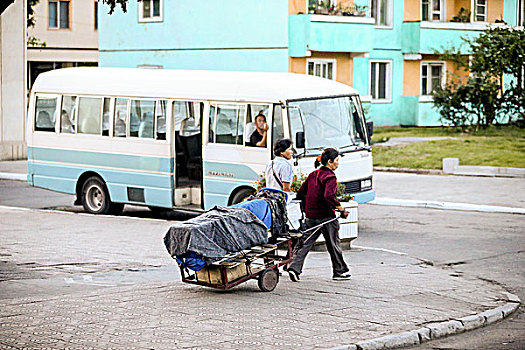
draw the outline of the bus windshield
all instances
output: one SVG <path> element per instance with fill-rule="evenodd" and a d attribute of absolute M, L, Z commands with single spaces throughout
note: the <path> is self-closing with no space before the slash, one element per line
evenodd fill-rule
<path fill-rule="evenodd" d="M 291 135 L 295 139 L 297 132 L 304 132 L 305 138 L 305 150 L 301 149 L 305 155 L 315 155 L 320 153 L 325 147 L 333 147 L 338 149 L 342 152 L 363 148 L 368 145 L 364 117 L 358 96 L 348 96 L 312 99 L 297 101 L 289 101 L 290 108 L 288 109 Z"/>

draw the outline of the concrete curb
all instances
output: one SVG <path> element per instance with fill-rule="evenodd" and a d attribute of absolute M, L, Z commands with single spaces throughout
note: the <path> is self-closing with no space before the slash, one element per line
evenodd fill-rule
<path fill-rule="evenodd" d="M 372 201 L 369 204 L 392 206 L 419 207 L 450 210 L 471 211 L 476 211 L 496 213 L 525 214 L 525 208 L 499 206 L 483 205 L 463 203 L 416 200 L 410 200 L 381 197 L 377 197 Z"/>
<path fill-rule="evenodd" d="M 465 166 L 458 171 L 448 173 L 442 170 L 436 169 L 406 168 L 384 167 L 373 167 L 373 171 L 384 172 L 405 173 L 409 173 L 431 175 L 465 176 L 488 177 L 518 178 L 523 178 L 523 175 L 519 174 L 515 174 L 514 172 L 524 170 L 520 168 L 492 167 L 474 167 L 476 166 L 469 167 Z M 492 168 L 487 170 L 486 168 Z"/>
<path fill-rule="evenodd" d="M 419 329 L 386 336 L 363 341 L 354 344 L 350 344 L 334 348 L 330 350 L 369 350 L 392 349 L 419 345 L 425 342 L 444 337 L 461 333 L 483 327 L 499 321 L 507 317 L 517 310 L 521 303 L 517 296 L 506 292 L 507 297 L 509 301 L 504 305 L 475 315 L 467 316 L 457 319 L 452 319 L 448 321 L 428 324 Z"/>
<path fill-rule="evenodd" d="M 23 181 L 27 181 L 27 174 L 12 173 L 0 172 L 0 179 L 8 180 Z"/>
<path fill-rule="evenodd" d="M 407 173 L 425 174 L 428 175 L 445 175 L 445 174 L 442 170 L 436 169 L 420 169 L 406 168 L 384 167 L 373 167 L 373 171 L 386 172 Z"/>

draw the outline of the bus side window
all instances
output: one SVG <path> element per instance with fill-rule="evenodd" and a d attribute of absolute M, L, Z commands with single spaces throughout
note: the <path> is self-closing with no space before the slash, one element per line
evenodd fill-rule
<path fill-rule="evenodd" d="M 118 137 L 126 137 L 126 119 L 128 100 L 127 98 L 117 98 L 115 102 L 114 123 L 114 129 L 113 136 Z"/>
<path fill-rule="evenodd" d="M 105 136 L 109 136 L 109 132 L 110 114 L 110 98 L 104 98 L 103 109 L 102 130 L 102 135 Z"/>
<path fill-rule="evenodd" d="M 236 144 L 243 145 L 244 122 L 246 113 L 246 105 L 222 104 L 217 107 L 216 125 L 215 136 L 215 142 L 225 144 Z M 212 116 L 210 114 L 210 122 Z"/>
<path fill-rule="evenodd" d="M 154 123 L 155 107 L 156 101 L 152 100 L 131 100 L 130 123 L 130 137 L 149 138 L 154 138 Z"/>
<path fill-rule="evenodd" d="M 280 104 L 274 104 L 273 111 L 272 133 L 272 149 L 277 140 L 284 138 L 284 132 L 282 116 L 282 109 Z"/>
<path fill-rule="evenodd" d="M 35 119 L 34 131 L 40 131 L 55 132 L 55 124 L 57 105 L 57 97 L 45 97 L 37 96 L 36 102 Z"/>
<path fill-rule="evenodd" d="M 166 140 L 166 115 L 167 101 L 165 100 L 159 100 L 158 102 L 157 100 L 156 113 L 156 139 L 159 140 Z"/>
<path fill-rule="evenodd" d="M 215 126 L 214 122 L 216 118 L 216 106 L 212 105 L 211 107 L 210 105 L 209 127 L 209 137 L 208 141 L 211 143 L 215 141 L 214 134 L 215 136 L 215 129 L 214 131 Z"/>
<path fill-rule="evenodd" d="M 101 135 L 101 118 L 102 98 L 80 97 L 78 103 L 78 133 L 97 135 Z"/>
<path fill-rule="evenodd" d="M 265 121 L 268 122 L 269 113 L 269 105 L 261 104 L 249 104 L 246 122 L 244 129 L 245 146 L 254 147 L 267 147 L 268 141 L 265 146 L 257 146 L 257 142 L 260 142 L 262 135 L 257 137 L 253 135 L 258 132 L 256 126 L 256 118 L 261 115 L 264 116 Z M 254 140 L 252 140 L 252 136 L 254 136 Z M 256 143 L 255 140 L 258 140 Z"/>
<path fill-rule="evenodd" d="M 60 123 L 60 133 L 75 133 L 76 126 L 75 117 L 76 106 L 77 100 L 77 96 L 63 96 L 62 101 L 62 105 Z"/>

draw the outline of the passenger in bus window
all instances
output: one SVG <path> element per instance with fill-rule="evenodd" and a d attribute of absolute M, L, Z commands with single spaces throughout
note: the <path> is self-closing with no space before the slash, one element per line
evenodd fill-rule
<path fill-rule="evenodd" d="M 66 110 L 63 109 L 61 113 L 61 132 L 64 133 L 74 133 L 74 127 L 72 123 Z"/>
<path fill-rule="evenodd" d="M 281 139 L 276 142 L 274 146 L 274 154 L 276 157 L 266 165 L 265 172 L 266 187 L 277 189 L 287 192 L 291 192 L 291 185 L 294 175 L 292 166 L 289 160 L 293 157 L 292 141 L 288 139 Z"/>
<path fill-rule="evenodd" d="M 109 111 L 105 111 L 103 114 L 103 118 L 102 133 L 103 136 L 108 136 L 109 134 L 109 120 L 110 114 L 109 116 Z"/>
<path fill-rule="evenodd" d="M 39 131 L 54 131 L 54 127 L 51 121 L 50 114 L 46 111 L 39 111 L 38 115 L 36 119 L 36 127 L 35 129 Z"/>
<path fill-rule="evenodd" d="M 121 111 L 117 111 L 117 118 L 115 119 L 114 132 L 114 136 L 119 137 L 125 137 L 126 135 L 126 127 L 125 116 L 126 118 L 125 112 Z"/>
<path fill-rule="evenodd" d="M 266 147 L 268 126 L 266 122 L 266 116 L 260 113 L 255 117 L 255 125 L 256 129 L 250 137 L 250 141 L 251 145 L 259 147 Z"/>

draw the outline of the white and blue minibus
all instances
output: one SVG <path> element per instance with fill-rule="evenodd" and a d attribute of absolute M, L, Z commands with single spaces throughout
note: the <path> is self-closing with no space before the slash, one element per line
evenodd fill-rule
<path fill-rule="evenodd" d="M 301 74 L 215 71 L 197 71 L 83 67 L 54 70 L 39 75 L 31 90 L 27 125 L 28 155 L 28 181 L 30 185 L 60 192 L 76 195 L 75 204 L 82 204 L 87 212 L 101 214 L 121 212 L 125 204 L 142 205 L 152 208 L 189 208 L 206 210 L 216 205 L 224 206 L 239 202 L 255 191 L 256 184 L 266 165 L 273 156 L 273 145 L 279 138 L 289 138 L 293 141 L 296 152 L 293 162 L 296 175 L 312 172 L 315 158 L 326 147 L 335 147 L 343 154 L 336 176 L 358 203 L 374 200 L 375 194 L 372 184 L 372 158 L 369 135 L 358 93 L 349 86 L 326 79 Z M 255 130 L 255 117 L 259 114 L 265 115 L 269 127 L 266 146 L 258 147 L 250 143 L 250 137 Z"/>

